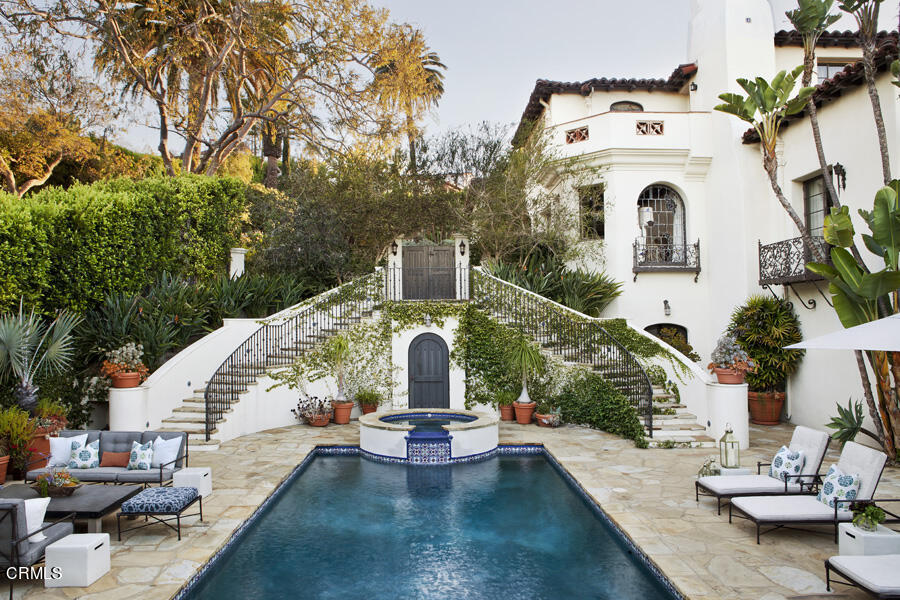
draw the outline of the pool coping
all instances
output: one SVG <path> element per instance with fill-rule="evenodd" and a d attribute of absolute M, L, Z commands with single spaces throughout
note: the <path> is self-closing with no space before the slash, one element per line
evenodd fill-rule
<path fill-rule="evenodd" d="M 678 600 L 686 600 L 687 596 L 668 578 L 658 566 L 622 528 L 606 513 L 595 499 L 552 453 L 543 443 L 525 443 L 523 444 L 499 444 L 496 450 L 496 456 L 534 456 L 543 455 L 572 490 L 578 494 L 596 516 L 606 524 L 626 548 L 650 574 L 673 596 Z M 231 534 L 228 540 L 219 547 L 210 557 L 178 590 L 172 597 L 173 600 L 185 600 L 189 594 L 208 570 L 216 565 L 238 540 L 246 528 L 256 522 L 266 510 L 288 488 L 286 484 L 302 474 L 317 456 L 363 456 L 368 454 L 357 445 L 324 444 L 315 446 L 298 465 L 282 478 L 269 495 L 254 511 L 252 515 L 242 522 Z"/>
<path fill-rule="evenodd" d="M 498 425 L 499 419 L 495 416 L 480 412 L 465 410 L 429 408 L 430 409 L 400 409 L 367 414 L 360 416 L 359 421 L 360 425 L 374 429 L 378 429 L 394 431 L 411 431 L 415 427 L 410 425 L 403 425 L 382 421 L 381 418 L 407 415 L 430 414 L 453 414 L 471 416 L 475 417 L 474 421 L 450 423 L 441 427 L 450 432 L 484 428 Z"/>

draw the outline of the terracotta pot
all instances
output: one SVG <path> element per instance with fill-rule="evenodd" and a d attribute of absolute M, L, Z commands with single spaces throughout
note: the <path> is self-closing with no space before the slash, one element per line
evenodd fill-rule
<path fill-rule="evenodd" d="M 762 425 L 775 425 L 779 424 L 782 410 L 785 398 L 785 392 L 748 392 L 748 398 L 750 417 L 751 423 Z"/>
<path fill-rule="evenodd" d="M 731 369 L 727 369 L 715 367 L 714 370 L 719 384 L 743 384 L 745 380 L 745 372 Z"/>
<path fill-rule="evenodd" d="M 0 485 L 4 484 L 6 480 L 7 471 L 9 462 L 9 455 L 0 457 Z"/>
<path fill-rule="evenodd" d="M 369 414 L 377 411 L 378 406 L 376 405 L 361 405 L 361 409 L 363 414 Z"/>
<path fill-rule="evenodd" d="M 29 470 L 37 469 L 46 467 L 50 453 L 49 435 L 52 429 L 46 428 L 36 428 L 33 436 L 27 447 L 32 452 L 28 469 Z"/>
<path fill-rule="evenodd" d="M 515 421 L 515 410 L 513 405 L 500 405 L 499 408 L 501 419 L 503 421 Z"/>
<path fill-rule="evenodd" d="M 532 402 L 524 404 L 517 402 L 514 405 L 517 423 L 526 425 L 531 423 L 533 414 L 536 406 L 536 402 Z"/>
<path fill-rule="evenodd" d="M 311 419 L 307 419 L 307 423 L 311 426 L 318 427 L 324 427 L 330 422 L 331 418 L 331 414 L 326 414 L 324 415 L 320 415 Z"/>
<path fill-rule="evenodd" d="M 136 372 L 122 372 L 111 375 L 112 387 L 119 388 L 130 388 L 137 387 L 140 383 L 140 374 Z"/>
<path fill-rule="evenodd" d="M 537 423 L 540 427 L 551 427 L 550 423 L 550 419 L 551 415 L 547 414 L 535 413 L 534 416 Z"/>
<path fill-rule="evenodd" d="M 347 402 L 332 402 L 333 412 L 333 419 L 335 424 L 349 424 L 351 412 L 354 404 L 351 400 Z"/>

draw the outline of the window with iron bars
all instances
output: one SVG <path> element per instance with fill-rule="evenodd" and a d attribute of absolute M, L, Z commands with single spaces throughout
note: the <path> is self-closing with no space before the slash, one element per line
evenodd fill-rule
<path fill-rule="evenodd" d="M 581 239 L 603 240 L 605 235 L 604 202 L 604 188 L 602 184 L 582 187 L 578 189 L 581 230 L 580 235 Z"/>
<path fill-rule="evenodd" d="M 587 126 L 583 126 L 565 132 L 565 140 L 566 144 L 570 144 L 585 141 L 589 139 L 589 131 Z"/>

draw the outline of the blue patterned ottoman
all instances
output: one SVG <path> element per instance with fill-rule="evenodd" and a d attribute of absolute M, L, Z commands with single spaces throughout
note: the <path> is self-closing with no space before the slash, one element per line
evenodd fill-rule
<path fill-rule="evenodd" d="M 121 517 L 145 516 L 145 521 L 152 517 L 154 522 L 130 528 L 125 531 L 141 528 L 159 522 L 176 531 L 180 541 L 180 520 L 182 516 L 194 516 L 198 514 L 202 523 L 202 498 L 195 487 L 155 487 L 145 489 L 121 505 L 121 510 L 117 516 L 118 538 L 121 542 Z M 182 515 L 184 510 L 199 501 L 199 513 L 188 515 Z M 177 528 L 169 524 L 171 520 L 176 520 Z M 160 516 L 169 516 L 170 518 L 160 518 Z"/>

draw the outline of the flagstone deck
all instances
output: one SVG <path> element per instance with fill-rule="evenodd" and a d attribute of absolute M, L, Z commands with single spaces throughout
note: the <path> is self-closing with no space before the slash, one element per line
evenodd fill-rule
<path fill-rule="evenodd" d="M 752 523 L 728 524 L 727 514 L 716 515 L 714 499 L 694 500 L 693 477 L 705 457 L 715 453 L 707 449 L 635 449 L 632 443 L 592 429 L 568 426 L 557 430 L 503 423 L 500 432 L 502 443 L 541 442 L 572 473 L 629 536 L 649 555 L 687 597 L 699 599 L 745 599 L 778 600 L 784 598 L 865 598 L 859 591 L 839 588 L 836 594 L 825 594 L 823 560 L 838 551 L 830 536 L 783 530 L 762 537 L 762 545 L 756 545 Z M 166 599 L 172 597 L 196 571 L 317 444 L 358 444 L 358 425 L 332 426 L 322 429 L 299 425 L 246 436 L 223 444 L 218 451 L 191 453 L 191 466 L 211 466 L 215 493 L 203 503 L 205 523 L 198 523 L 196 517 L 184 520 L 181 541 L 160 525 L 124 535 L 121 544 L 115 540 L 115 517 L 106 517 L 103 529 L 112 536 L 112 571 L 88 588 L 47 589 L 17 584 L 15 597 L 33 599 Z M 785 425 L 771 428 L 751 427 L 751 449 L 741 454 L 744 465 L 771 458 L 779 446 L 789 440 L 792 427 Z M 881 497 L 900 497 L 900 468 L 886 469 L 877 493 Z M 835 445 L 826 458 L 823 469 L 837 460 L 838 451 Z"/>

